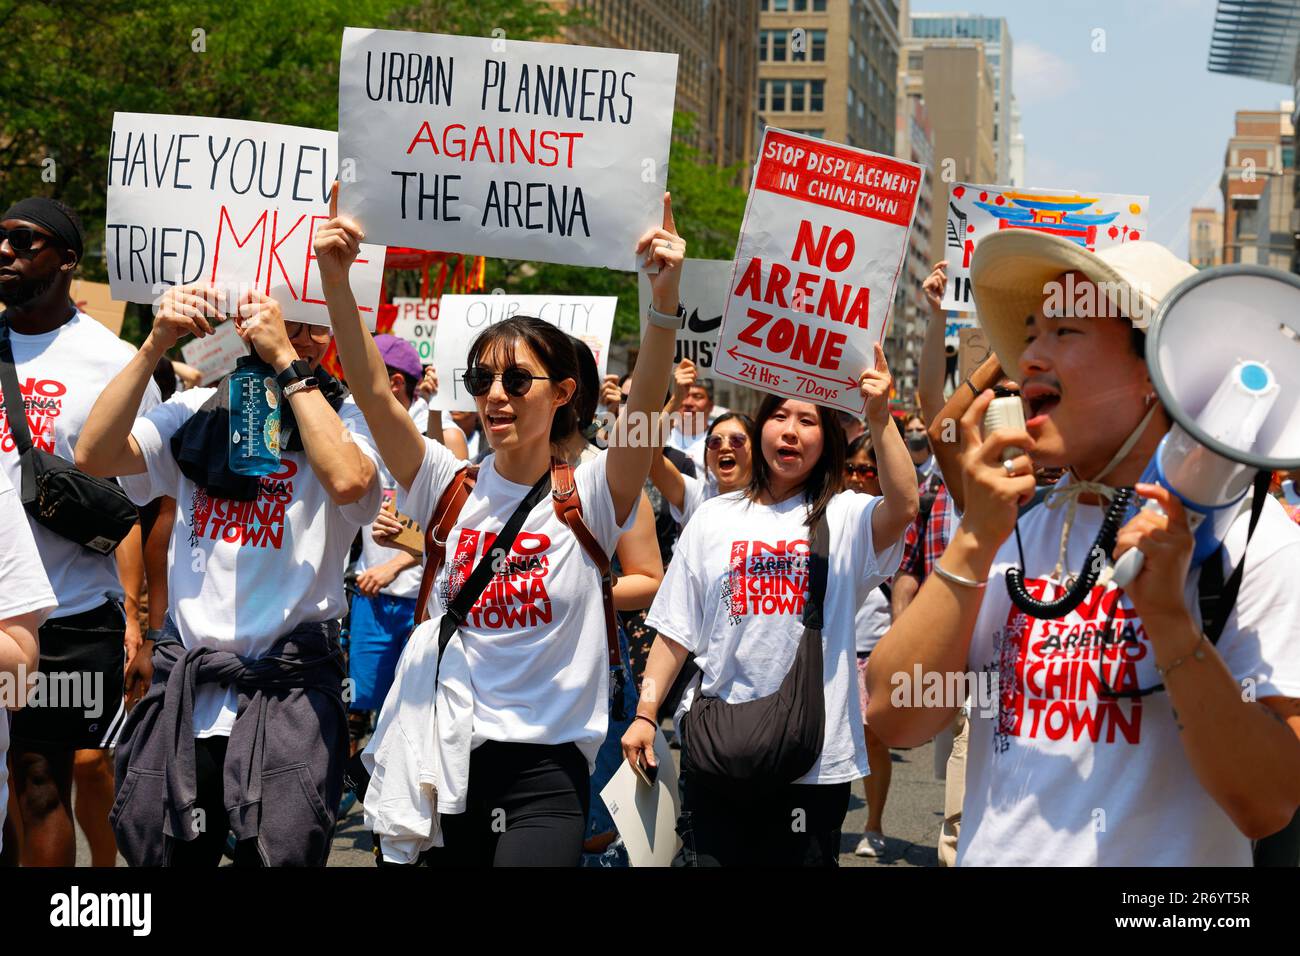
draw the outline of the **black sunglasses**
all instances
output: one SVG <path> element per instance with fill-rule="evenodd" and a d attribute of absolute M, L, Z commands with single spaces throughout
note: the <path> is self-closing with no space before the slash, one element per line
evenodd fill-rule
<path fill-rule="evenodd" d="M 860 475 L 866 478 L 877 477 L 877 470 L 874 465 L 850 463 L 845 465 L 845 469 L 848 475 L 853 476 Z"/>
<path fill-rule="evenodd" d="M 329 342 L 332 332 L 331 327 L 299 322 L 286 322 L 285 327 L 287 337 L 291 340 L 299 337 L 305 330 L 313 341 L 323 344 Z"/>
<path fill-rule="evenodd" d="M 514 397 L 521 397 L 527 394 L 535 380 L 555 381 L 552 377 L 532 375 L 529 371 L 518 366 L 512 366 L 499 373 L 495 373 L 484 366 L 475 366 L 466 370 L 462 376 L 462 382 L 472 397 L 480 397 L 488 393 L 498 376 L 506 393 Z"/>
<path fill-rule="evenodd" d="M 29 227 L 19 227 L 12 229 L 6 229 L 0 226 L 0 246 L 7 241 L 14 253 L 25 253 L 37 248 L 34 244 L 34 240 L 43 240 L 46 244 L 55 238 Z"/>

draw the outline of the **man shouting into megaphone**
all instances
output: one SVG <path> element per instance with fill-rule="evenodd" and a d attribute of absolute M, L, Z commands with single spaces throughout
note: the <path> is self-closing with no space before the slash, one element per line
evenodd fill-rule
<path fill-rule="evenodd" d="M 1172 421 L 1154 389 L 1144 357 L 1146 323 L 1164 296 L 1195 269 L 1157 244 L 1139 240 L 1094 253 L 1064 239 L 1028 230 L 1008 230 L 982 240 L 973 254 L 972 282 L 979 319 L 1004 369 L 1020 382 L 1027 426 L 980 433 L 992 393 L 981 394 L 961 420 L 964 518 L 932 575 L 875 649 L 870 660 L 868 722 L 880 738 L 897 747 L 921 744 L 949 725 L 968 692 L 973 698 L 958 865 L 1250 865 L 1252 841 L 1275 833 L 1290 823 L 1300 803 L 1300 597 L 1291 577 L 1300 557 L 1300 531 L 1270 496 L 1253 517 L 1247 503 L 1229 529 L 1220 550 L 1193 569 L 1193 537 L 1182 503 L 1166 489 L 1139 481 Z M 1111 583 L 1102 566 L 1133 547 L 1145 555 L 1145 566 L 1124 590 Z M 1034 466 L 1069 469 L 1044 503 L 1016 517 L 1035 489 Z M 1221 586 L 1217 601 L 1204 599 L 1207 573 L 1221 584 L 1246 557 L 1235 604 Z M 914 684 L 935 674 L 949 691 L 939 708 Z M 1146 498 L 1162 507 L 1126 518 Z"/>

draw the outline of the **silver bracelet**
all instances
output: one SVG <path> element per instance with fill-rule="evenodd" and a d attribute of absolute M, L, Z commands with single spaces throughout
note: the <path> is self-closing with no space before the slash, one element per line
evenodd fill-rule
<path fill-rule="evenodd" d="M 1204 645 L 1209 642 L 1203 632 L 1191 651 L 1178 658 L 1167 667 L 1162 668 L 1159 664 L 1155 664 L 1155 669 L 1159 678 L 1164 681 L 1169 673 L 1190 659 L 1205 660 Z"/>
<path fill-rule="evenodd" d="M 684 328 L 686 316 L 684 306 L 679 303 L 676 313 L 672 315 L 657 311 L 652 305 L 648 307 L 647 321 L 649 325 L 679 331 Z"/>
<path fill-rule="evenodd" d="M 940 577 L 960 586 L 977 589 L 983 589 L 987 586 L 987 581 L 978 581 L 960 576 L 946 570 L 936 561 L 933 567 L 934 572 L 938 574 Z"/>

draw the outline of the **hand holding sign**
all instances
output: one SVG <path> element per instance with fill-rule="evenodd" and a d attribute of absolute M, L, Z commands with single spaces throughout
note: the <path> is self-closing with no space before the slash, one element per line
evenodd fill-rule
<path fill-rule="evenodd" d="M 932 314 L 939 316 L 943 315 L 942 301 L 947 282 L 946 268 L 948 264 L 946 259 L 935 264 L 931 273 L 923 283 L 922 287 L 925 299 L 930 308 Z"/>
<path fill-rule="evenodd" d="M 679 290 L 683 263 L 686 256 L 686 243 L 677 233 L 672 211 L 670 194 L 665 192 L 663 196 L 663 219 L 661 228 L 648 230 L 641 238 L 636 247 L 636 254 L 646 256 L 642 264 L 647 267 L 657 265 L 658 273 L 650 279 L 652 291 L 651 305 L 656 311 L 668 314 L 675 314 L 680 303 Z"/>
<path fill-rule="evenodd" d="M 436 396 L 438 391 L 438 378 L 436 369 L 433 365 L 429 365 L 425 369 L 421 380 L 416 387 L 417 394 L 422 397 L 427 401 Z"/>
<path fill-rule="evenodd" d="M 329 220 L 317 230 L 314 241 L 314 248 L 323 283 L 346 282 L 352 265 L 360 251 L 360 245 L 364 238 L 364 233 L 353 219 L 339 216 L 337 211 L 339 184 L 335 179 L 331 190 L 329 208 Z"/>
<path fill-rule="evenodd" d="M 888 403 L 893 382 L 892 375 L 888 367 L 882 346 L 877 341 L 874 345 L 875 363 L 874 368 L 866 370 L 860 378 L 860 390 L 866 401 L 866 411 L 868 420 L 877 421 L 887 420 L 889 414 Z"/>
<path fill-rule="evenodd" d="M 221 314 L 218 308 L 218 294 L 215 288 L 200 283 L 182 286 L 173 286 L 158 300 L 151 336 L 158 344 L 168 349 L 174 346 L 180 338 L 188 334 L 201 338 L 213 333 L 213 323 L 220 320 Z"/>

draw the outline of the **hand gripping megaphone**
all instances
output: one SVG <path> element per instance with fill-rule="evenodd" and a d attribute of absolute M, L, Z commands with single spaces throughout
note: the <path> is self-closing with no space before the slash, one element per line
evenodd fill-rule
<path fill-rule="evenodd" d="M 1147 331 L 1146 357 L 1156 394 L 1174 421 L 1143 475 L 1143 482 L 1162 484 L 1181 500 L 1196 538 L 1192 566 L 1197 567 L 1218 549 L 1258 471 L 1289 470 L 1300 466 L 1300 276 L 1254 265 L 1230 265 L 1207 269 L 1183 281 L 1162 300 Z M 1145 555 L 1133 548 L 1117 561 L 1110 579 L 1123 588 L 1141 571 Z M 1159 510 L 1158 504 L 1149 500 L 1144 508 Z"/>

